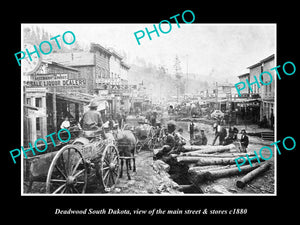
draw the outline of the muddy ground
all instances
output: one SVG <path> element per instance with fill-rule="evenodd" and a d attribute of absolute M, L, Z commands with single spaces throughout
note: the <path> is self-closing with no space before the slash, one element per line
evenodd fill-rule
<path fill-rule="evenodd" d="M 110 190 L 108 194 L 142 194 L 140 195 L 149 194 L 184 194 L 178 191 L 178 184 L 171 180 L 169 174 L 162 171 L 160 172 L 154 169 L 153 162 L 154 164 L 152 152 L 143 149 L 136 157 L 136 172 L 130 171 L 131 176 L 131 180 L 128 180 L 126 173 L 122 173 L 124 177 L 120 178 L 114 189 Z M 236 187 L 235 183 L 237 179 L 242 176 L 234 176 L 227 178 L 223 178 L 210 182 L 203 183 L 200 190 L 205 194 L 270 194 L 274 193 L 274 155 L 269 161 L 271 165 L 270 169 L 266 172 L 253 180 L 248 184 L 243 189 Z M 247 151 L 252 154 L 254 150 L 258 152 L 260 148 L 273 142 L 271 141 L 264 141 L 258 137 L 253 136 L 249 136 L 249 140 L 250 142 Z M 203 128 L 208 139 L 208 145 L 212 144 L 214 137 L 214 133 L 210 124 L 198 123 L 196 124 L 201 128 Z M 94 178 L 89 180 L 87 189 L 87 193 L 98 194 L 96 193 L 103 194 L 97 186 L 97 182 Z M 32 193 L 45 193 L 45 183 L 41 182 L 35 182 L 33 185 Z M 184 131 L 183 135 L 189 141 L 188 122 L 182 122 L 177 122 L 177 128 L 182 127 Z M 270 153 L 263 151 L 263 157 L 268 158 Z M 246 127 L 240 126 L 236 127 L 240 130 Z M 253 131 L 251 127 L 246 128 L 247 131 Z M 26 184 L 24 187 L 26 193 Z"/>

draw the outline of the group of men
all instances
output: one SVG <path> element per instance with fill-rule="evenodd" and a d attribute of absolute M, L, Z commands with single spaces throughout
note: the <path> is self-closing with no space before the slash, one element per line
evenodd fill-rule
<path fill-rule="evenodd" d="M 215 136 L 213 141 L 212 144 L 213 145 L 215 144 L 217 139 L 219 139 L 219 145 L 227 145 L 237 141 L 239 141 L 240 144 L 241 148 L 241 152 L 246 152 L 249 143 L 249 139 L 244 128 L 241 131 L 241 136 L 240 140 L 238 140 L 238 130 L 236 127 L 229 125 L 228 131 L 228 135 L 227 136 L 227 131 L 225 127 L 220 125 L 220 122 L 218 122 L 213 125 L 213 129 L 215 132 Z M 199 129 L 195 126 L 194 121 L 191 121 L 190 126 L 189 124 L 190 139 L 190 143 L 193 145 L 206 145 L 207 143 L 207 138 L 204 133 L 203 129 L 200 130 L 201 131 L 199 134 Z"/>

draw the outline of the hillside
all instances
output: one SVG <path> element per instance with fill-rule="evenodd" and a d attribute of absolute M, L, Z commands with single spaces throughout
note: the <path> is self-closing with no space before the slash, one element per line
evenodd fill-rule
<path fill-rule="evenodd" d="M 131 64 L 128 77 L 129 83 L 137 84 L 142 83 L 146 88 L 146 92 L 153 98 L 162 98 L 167 99 L 171 96 L 177 96 L 177 88 L 178 80 L 174 77 L 176 76 L 166 73 L 162 67 L 158 68 L 153 65 L 141 65 Z M 200 80 L 198 75 L 193 74 L 189 74 L 188 84 L 185 75 L 182 79 L 182 83 L 185 88 L 184 93 L 192 94 L 196 94 L 201 90 L 207 89 L 209 84 L 206 79 Z"/>

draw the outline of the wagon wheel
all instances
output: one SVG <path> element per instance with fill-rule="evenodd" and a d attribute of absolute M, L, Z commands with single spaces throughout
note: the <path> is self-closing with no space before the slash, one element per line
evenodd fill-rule
<path fill-rule="evenodd" d="M 102 154 L 101 160 L 99 164 L 99 168 L 97 168 L 96 173 L 100 181 L 100 183 L 103 187 L 105 191 L 107 191 L 114 187 L 118 180 L 119 176 L 120 162 L 119 153 L 115 145 L 109 144 L 108 144 L 105 148 Z"/>
<path fill-rule="evenodd" d="M 139 139 L 136 144 L 136 153 L 138 153 L 142 150 L 143 146 L 143 144 Z"/>
<path fill-rule="evenodd" d="M 60 149 L 53 159 L 49 168 L 46 183 L 46 193 L 58 194 L 61 193 L 84 193 L 87 185 L 87 170 L 85 161 L 78 147 L 73 145 L 67 145 Z"/>
<path fill-rule="evenodd" d="M 148 142 L 147 145 L 148 145 L 148 149 L 152 152 L 155 147 L 155 138 L 153 137 L 151 137 Z"/>

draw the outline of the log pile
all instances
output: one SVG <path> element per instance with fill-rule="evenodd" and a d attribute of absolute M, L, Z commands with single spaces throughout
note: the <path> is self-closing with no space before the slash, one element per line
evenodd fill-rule
<path fill-rule="evenodd" d="M 239 188 L 243 188 L 248 182 L 257 177 L 264 172 L 270 168 L 270 163 L 263 163 L 255 162 L 254 154 L 238 152 L 236 147 L 232 144 L 225 146 L 184 146 L 180 153 L 176 154 L 172 154 L 168 155 L 168 159 L 170 162 L 170 157 L 179 165 L 187 167 L 187 173 L 190 181 L 201 188 L 201 184 L 207 183 L 207 181 L 213 181 L 220 178 L 235 176 L 240 176 L 235 184 Z M 240 166 L 240 171 L 238 168 L 235 161 L 238 157 L 245 157 L 246 159 L 246 154 L 253 159 L 251 161 L 252 165 L 247 164 L 248 159 L 244 165 Z M 182 186 L 182 189 L 187 189 L 190 187 L 188 186 Z M 242 158 L 238 162 L 244 161 Z M 263 160 L 259 160 L 262 162 Z"/>

